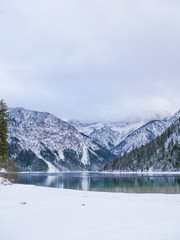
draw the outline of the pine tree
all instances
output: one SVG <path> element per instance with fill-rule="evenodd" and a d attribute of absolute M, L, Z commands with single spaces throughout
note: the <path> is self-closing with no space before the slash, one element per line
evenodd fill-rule
<path fill-rule="evenodd" d="M 7 106 L 4 100 L 0 100 L 0 168 L 6 168 L 7 165 L 8 153 L 7 153 L 9 145 L 8 142 L 8 129 L 9 115 Z"/>

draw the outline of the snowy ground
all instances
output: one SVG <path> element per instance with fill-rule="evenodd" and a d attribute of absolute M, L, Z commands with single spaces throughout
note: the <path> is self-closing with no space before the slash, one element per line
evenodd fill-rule
<path fill-rule="evenodd" d="M 176 240 L 180 238 L 180 195 L 142 194 L 105 193 L 58 189 L 41 187 L 24 185 L 5 185 L 0 184 L 0 240 L 93 240 L 155 240 Z"/>

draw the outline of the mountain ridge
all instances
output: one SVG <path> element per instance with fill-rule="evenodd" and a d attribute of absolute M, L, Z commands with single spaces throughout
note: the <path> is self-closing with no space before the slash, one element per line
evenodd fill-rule
<path fill-rule="evenodd" d="M 146 120 L 147 121 L 128 122 L 100 123 L 82 123 L 79 121 L 71 121 L 70 123 L 77 128 L 80 132 L 84 132 L 96 142 L 106 148 L 110 151 L 117 156 L 123 155 L 125 153 L 129 152 L 133 149 L 137 148 L 147 143 L 158 136 L 170 126 L 177 118 L 177 116 L 180 116 L 180 112 L 179 111 L 173 115 L 173 116 L 167 112 L 163 115 L 156 114 L 156 119 Z"/>
<path fill-rule="evenodd" d="M 126 140 L 122 142 L 113 149 L 110 151 L 116 155 L 121 155 L 125 153 L 127 153 L 136 148 L 139 148 L 140 146 L 145 144 L 156 138 L 157 136 L 161 134 L 177 120 L 180 116 L 180 111 L 178 111 L 172 116 L 168 119 L 160 120 L 152 120 L 144 125 L 137 129 L 125 139 Z"/>
<path fill-rule="evenodd" d="M 45 112 L 41 112 L 23 109 L 24 108 L 11 108 L 10 111 L 10 128 L 9 126 L 10 135 L 9 139 L 10 145 L 9 155 L 15 159 L 15 161 L 21 170 L 47 170 L 51 171 L 62 170 L 96 170 L 107 161 L 115 156 L 109 152 L 109 151 L 94 143 L 91 139 L 80 133 L 71 125 L 49 113 Z"/>
<path fill-rule="evenodd" d="M 148 143 L 144 145 L 137 149 L 133 149 L 133 150 L 105 164 L 102 170 L 115 171 L 113 170 L 126 171 L 140 171 L 144 172 L 149 171 L 180 171 L 180 117 L 174 121 L 163 133 Z"/>
<path fill-rule="evenodd" d="M 71 170 L 97 170 L 109 161 L 118 156 L 126 154 L 139 147 L 146 144 L 164 132 L 171 124 L 175 122 L 180 115 L 180 110 L 170 118 L 161 120 L 152 120 L 148 122 L 140 122 L 92 123 L 82 123 L 76 120 L 76 124 L 71 122 L 67 123 L 66 121 L 62 120 L 47 112 L 41 112 L 29 110 L 19 107 L 10 109 L 10 134 L 9 141 L 10 143 L 9 156 L 15 158 L 16 163 L 21 170 L 30 171 L 48 171 Z M 84 133 L 80 133 L 80 127 L 85 129 Z M 115 143 L 119 141 L 120 138 L 120 143 L 116 145 Z"/>

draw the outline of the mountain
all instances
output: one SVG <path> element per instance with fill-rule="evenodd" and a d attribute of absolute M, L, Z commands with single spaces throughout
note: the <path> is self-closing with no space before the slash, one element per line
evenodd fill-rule
<path fill-rule="evenodd" d="M 121 155 L 141 146 L 147 143 L 166 130 L 169 125 L 168 121 L 166 120 L 163 121 L 159 120 L 154 120 L 152 121 L 151 121 L 141 127 L 137 129 L 126 137 L 124 140 L 111 150 L 116 156 Z"/>
<path fill-rule="evenodd" d="M 109 162 L 105 164 L 103 170 L 107 170 L 134 171 L 180 171 L 180 116 L 177 120 L 178 113 L 169 120 L 174 122 L 163 133 L 148 143 L 144 145 L 137 149 L 132 150 L 132 151 Z"/>
<path fill-rule="evenodd" d="M 118 156 L 130 151 L 141 146 L 143 144 L 145 144 L 153 139 L 167 129 L 168 126 L 170 126 L 169 120 L 171 116 L 169 112 L 164 112 L 160 114 L 154 114 L 152 119 L 141 120 L 132 122 L 133 121 L 125 122 L 118 122 L 106 123 L 100 122 L 90 123 L 82 122 L 75 120 L 69 121 L 69 124 L 75 127 L 78 131 L 83 133 L 108 150 L 115 155 Z"/>
<path fill-rule="evenodd" d="M 138 148 L 142 145 L 144 145 L 154 139 L 159 135 L 161 134 L 170 126 L 180 117 L 180 111 L 178 111 L 178 112 L 168 119 L 166 118 L 163 120 L 153 120 L 149 122 L 137 129 L 126 137 L 126 138 L 115 147 L 112 149 L 111 150 L 112 153 L 118 156 L 122 155 L 125 153 L 127 153 L 134 149 Z"/>
<path fill-rule="evenodd" d="M 88 137 L 80 133 L 72 126 L 49 113 L 40 112 L 27 110 L 22 108 L 12 108 L 10 111 L 10 122 L 9 127 L 10 135 L 9 140 L 10 146 L 9 153 L 10 157 L 15 159 L 16 164 L 22 171 L 45 171 L 68 170 L 96 170 L 106 162 L 114 158 L 114 155 L 96 143 Z"/>
<path fill-rule="evenodd" d="M 126 139 L 126 137 L 132 133 L 137 129 L 146 123 L 146 121 L 125 122 L 104 123 L 103 122 L 91 123 L 85 123 L 75 120 L 73 121 L 69 121 L 69 124 L 75 127 L 78 131 L 83 133 L 88 136 L 96 142 L 102 146 L 110 151 L 121 142 Z"/>

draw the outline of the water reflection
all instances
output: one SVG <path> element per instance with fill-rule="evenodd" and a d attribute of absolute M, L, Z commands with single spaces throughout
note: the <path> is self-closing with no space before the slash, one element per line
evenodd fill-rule
<path fill-rule="evenodd" d="M 88 173 L 84 172 L 86 173 L 82 173 L 81 177 L 82 175 L 81 182 L 81 186 L 82 190 L 89 191 L 90 187 L 90 177 L 88 177 Z"/>
<path fill-rule="evenodd" d="M 74 189 L 92 191 L 120 192 L 131 193 L 172 193 L 170 194 L 180 193 L 180 175 L 156 175 L 152 176 L 132 175 L 116 175 L 112 174 L 92 173 L 85 172 L 81 173 L 59 173 L 49 174 L 45 173 L 37 174 L 18 174 L 18 178 L 14 181 L 17 183 L 24 184 L 31 184 L 41 186 L 61 188 L 70 189 Z"/>

